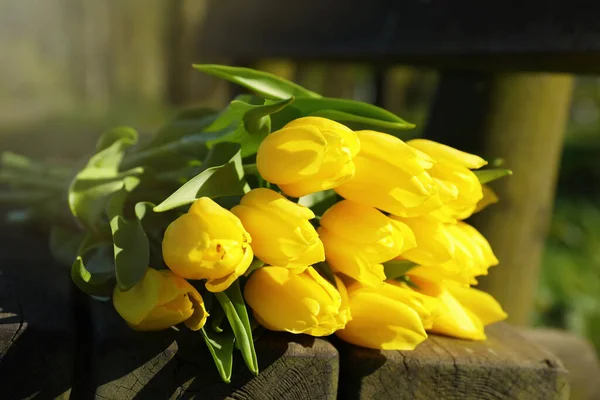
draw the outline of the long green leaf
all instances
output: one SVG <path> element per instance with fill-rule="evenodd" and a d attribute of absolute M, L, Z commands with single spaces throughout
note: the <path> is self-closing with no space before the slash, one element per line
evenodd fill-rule
<path fill-rule="evenodd" d="M 304 97 L 317 98 L 321 96 L 292 82 L 268 73 L 248 68 L 227 66 L 208 64 L 193 65 L 195 69 L 213 76 L 224 79 L 242 86 L 259 94 L 268 98 L 277 99 L 286 99 L 292 97 Z"/>
<path fill-rule="evenodd" d="M 395 279 L 400 277 L 404 275 L 409 270 L 417 265 L 413 262 L 406 260 L 393 260 L 383 263 L 384 269 L 385 274 L 387 279 Z"/>
<path fill-rule="evenodd" d="M 139 179 L 132 177 L 124 179 L 124 184 L 122 189 L 111 196 L 107 208 L 107 212 L 110 222 L 110 226 L 113 238 L 115 271 L 118 287 L 123 291 L 127 291 L 137 284 L 143 277 L 149 264 L 149 242 L 140 220 L 136 218 L 129 220 L 124 217 L 125 209 L 125 203 L 130 192 L 139 184 Z"/>
<path fill-rule="evenodd" d="M 256 375 L 258 374 L 258 364 L 252 336 L 252 331 L 247 311 L 237 279 L 227 290 L 223 292 L 215 293 L 215 296 L 221 305 L 230 324 L 243 358 L 250 371 Z"/>
<path fill-rule="evenodd" d="M 137 218 L 141 223 L 142 227 L 146 234 L 149 244 L 149 265 L 157 269 L 166 267 L 162 253 L 162 245 L 163 233 L 172 220 L 167 213 L 157 213 L 153 211 L 155 204 L 148 202 L 138 202 L 135 206 L 135 214 Z"/>
<path fill-rule="evenodd" d="M 220 376 L 225 383 L 230 383 L 231 379 L 233 359 L 234 340 L 235 340 L 233 333 L 229 330 L 219 333 L 210 330 L 205 327 L 201 329 L 202 334 Z"/>
<path fill-rule="evenodd" d="M 484 184 L 501 178 L 510 175 L 512 175 L 512 171 L 508 169 L 486 169 L 484 170 L 475 170 L 473 171 L 476 176 L 481 184 Z"/>
<path fill-rule="evenodd" d="M 414 128 L 414 125 L 403 122 L 398 122 L 388 121 L 362 116 L 336 110 L 329 110 L 325 109 L 314 112 L 309 115 L 313 116 L 317 116 L 333 120 L 341 123 L 355 130 L 374 130 L 395 135 L 397 131 L 405 131 Z"/>
<path fill-rule="evenodd" d="M 366 122 L 373 120 L 393 123 L 395 128 L 400 129 L 410 129 L 414 128 L 414 124 L 408 123 L 396 115 L 384 109 L 371 104 L 354 100 L 333 98 L 319 98 L 315 99 L 303 98 L 298 98 L 293 102 L 293 107 L 299 109 L 303 115 L 313 115 L 324 112 L 324 110 L 337 112 L 340 117 L 347 118 L 351 118 L 347 115 L 354 116 L 355 122 L 359 117 L 363 117 Z M 331 116 L 336 116 L 332 112 Z"/>
<path fill-rule="evenodd" d="M 238 144 L 226 142 L 219 143 L 212 147 L 207 159 L 203 165 L 204 170 L 195 177 L 186 183 L 161 203 L 154 208 L 154 212 L 162 212 L 176 208 L 191 203 L 196 199 L 203 196 L 212 197 L 230 196 L 243 194 L 250 189 L 244 179 L 244 175 L 241 158 L 240 147 Z"/>

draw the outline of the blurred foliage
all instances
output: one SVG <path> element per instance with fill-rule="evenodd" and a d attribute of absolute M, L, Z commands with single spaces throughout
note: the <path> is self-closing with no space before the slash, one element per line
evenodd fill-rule
<path fill-rule="evenodd" d="M 600 354 L 600 184 L 600 165 L 597 161 L 600 153 L 600 79 L 596 77 L 579 77 L 574 91 L 570 122 L 567 131 L 561 166 L 554 211 L 543 260 L 535 320 L 536 324 L 567 329 L 587 337 L 593 342 Z"/>

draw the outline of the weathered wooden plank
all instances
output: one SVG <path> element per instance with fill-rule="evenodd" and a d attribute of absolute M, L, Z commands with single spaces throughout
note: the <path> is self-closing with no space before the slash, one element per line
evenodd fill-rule
<path fill-rule="evenodd" d="M 209 399 L 333 399 L 337 397 L 338 367 L 338 354 L 334 347 L 327 341 L 306 336 L 266 332 L 257 340 L 256 347 L 261 373 L 256 377 L 250 374 L 240 357 L 235 357 L 231 384 L 225 384 L 220 380 L 200 334 L 188 330 L 147 333 L 132 332 L 118 317 L 109 304 L 94 303 L 92 307 L 95 325 L 94 342 L 90 347 L 91 357 L 91 390 L 96 399 L 190 399 L 194 398 Z"/>
<path fill-rule="evenodd" d="M 520 336 L 514 329 L 504 323 L 487 328 L 488 340 L 484 342 L 472 342 L 433 335 L 413 351 L 378 351 L 340 344 L 340 398 L 349 399 L 476 399 L 480 400 L 493 399 L 568 399 L 568 385 L 565 371 L 556 357 Z"/>
<path fill-rule="evenodd" d="M 568 371 L 568 379 L 571 390 L 570 397 L 571 400 L 595 400 L 600 399 L 600 363 L 594 347 L 588 340 L 571 332 L 549 328 L 542 328 L 528 329 L 524 328 L 519 330 L 519 333 L 532 342 L 546 349 L 558 357 L 564 366 Z"/>
<path fill-rule="evenodd" d="M 249 60 L 268 57 L 285 57 L 297 59 L 359 61 L 418 64 L 434 66 L 505 69 L 598 71 L 598 65 L 591 62 L 600 59 L 600 26 L 596 20 L 600 4 L 584 0 L 554 0 L 543 2 L 455 0 L 428 1 L 348 0 L 342 3 L 336 1 L 310 0 L 295 2 L 264 0 L 241 2 L 234 0 L 210 0 L 200 39 L 200 54 L 206 59 L 223 56 Z M 235 27 L 235 34 L 231 34 L 231 27 Z"/>
<path fill-rule="evenodd" d="M 75 325 L 71 315 L 72 308 L 70 302 L 70 277 L 67 271 L 61 270 L 51 260 L 45 238 L 1 224 L 0 229 L 0 395 L 1 399 L 60 398 L 68 398 L 71 390 L 75 361 Z"/>

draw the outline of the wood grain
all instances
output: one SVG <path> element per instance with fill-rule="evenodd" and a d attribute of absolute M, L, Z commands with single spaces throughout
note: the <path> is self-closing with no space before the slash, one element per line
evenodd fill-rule
<path fill-rule="evenodd" d="M 505 324 L 497 324 L 488 328 L 488 340 L 484 342 L 471 342 L 433 335 L 413 351 L 378 351 L 340 344 L 340 398 L 351 399 L 476 399 L 480 400 L 495 399 L 567 399 L 569 388 L 566 379 L 566 372 L 556 357 L 523 338 L 514 329 Z"/>
<path fill-rule="evenodd" d="M 97 399 L 190 399 L 194 398 L 209 399 L 330 399 L 336 398 L 338 377 L 338 354 L 334 347 L 327 341 L 306 336 L 266 332 L 255 342 L 261 373 L 256 377 L 250 374 L 240 357 L 235 357 L 231 384 L 223 383 L 217 373 L 200 334 L 188 330 L 142 333 L 131 331 L 115 314 L 108 304 L 95 304 L 91 305 L 95 319 L 94 342 L 90 349 L 92 357 L 91 366 L 91 394 Z"/>

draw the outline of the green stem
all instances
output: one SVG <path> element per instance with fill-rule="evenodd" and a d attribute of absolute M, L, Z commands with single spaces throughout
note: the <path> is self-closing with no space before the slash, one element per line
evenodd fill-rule
<path fill-rule="evenodd" d="M 51 179 L 47 179 L 47 177 L 41 177 L 16 173 L 13 171 L 0 171 L 0 183 L 6 183 L 20 187 L 27 186 L 32 186 L 39 189 L 47 189 L 61 191 L 67 190 L 68 185 L 68 181 L 65 180 L 61 181 Z"/>
<path fill-rule="evenodd" d="M 195 159 L 203 159 L 206 154 L 206 144 L 219 138 L 231 130 L 222 130 L 211 132 L 204 132 L 187 136 L 175 141 L 163 145 L 133 153 L 128 154 L 122 162 L 121 169 L 128 169 L 143 165 L 149 161 L 156 158 L 160 159 L 170 155 L 180 155 L 184 154 L 193 155 Z M 201 150 L 205 152 L 197 155 L 193 154 Z"/>
<path fill-rule="evenodd" d="M 72 168 L 54 165 L 49 165 L 33 160 L 22 155 L 10 152 L 3 152 L 0 158 L 0 164 L 3 169 L 8 169 L 23 172 L 33 173 L 37 175 L 41 175 L 56 179 L 70 179 L 73 174 Z"/>
<path fill-rule="evenodd" d="M 258 171 L 257 166 L 254 162 L 254 164 L 244 164 L 243 167 L 244 173 L 247 175 L 255 175 L 259 176 L 259 172 Z"/>

